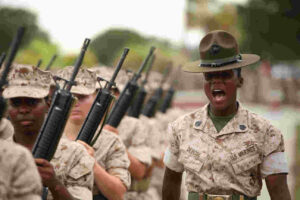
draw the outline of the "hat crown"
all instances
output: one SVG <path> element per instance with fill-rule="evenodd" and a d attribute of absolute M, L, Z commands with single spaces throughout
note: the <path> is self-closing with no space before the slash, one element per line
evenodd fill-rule
<path fill-rule="evenodd" d="M 4 97 L 7 98 L 19 97 L 23 97 L 42 98 L 48 95 L 50 87 L 51 79 L 51 73 L 46 71 L 44 71 L 34 66 L 30 65 L 13 64 L 12 68 L 8 76 L 8 85 L 5 89 L 3 93 Z"/>
<path fill-rule="evenodd" d="M 199 47 L 200 56 L 201 60 L 213 61 L 216 60 L 225 59 L 237 56 L 240 53 L 239 50 L 238 44 L 234 36 L 229 33 L 225 31 L 220 30 L 216 30 L 209 33 L 201 40 Z"/>
<path fill-rule="evenodd" d="M 73 93 L 85 95 L 89 95 L 95 92 L 96 90 L 96 85 L 95 87 L 96 79 L 96 75 L 93 71 L 86 68 L 80 68 L 77 75 L 75 79 L 76 85 L 72 86 L 71 91 Z M 57 70 L 56 76 L 57 76 L 66 80 L 68 80 L 71 78 L 74 68 L 73 66 L 68 66 L 64 68 L 58 71 Z M 64 84 L 64 81 L 59 81 L 59 84 L 61 88 Z"/>

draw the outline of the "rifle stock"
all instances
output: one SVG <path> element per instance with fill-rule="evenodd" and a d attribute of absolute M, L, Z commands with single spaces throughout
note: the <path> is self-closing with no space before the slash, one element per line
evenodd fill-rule
<path fill-rule="evenodd" d="M 113 127 L 117 127 L 125 114 L 133 99 L 138 88 L 137 81 L 141 75 L 141 73 L 144 69 L 148 62 L 155 49 L 154 47 L 151 47 L 149 52 L 146 58 L 140 67 L 137 73 L 135 74 L 134 75 L 130 81 L 128 81 L 123 91 L 121 92 L 120 96 L 113 107 L 112 110 L 109 115 L 107 122 L 107 124 Z"/>

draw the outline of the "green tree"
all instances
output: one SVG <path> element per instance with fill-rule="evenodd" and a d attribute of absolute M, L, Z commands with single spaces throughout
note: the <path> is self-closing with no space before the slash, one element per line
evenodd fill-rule
<path fill-rule="evenodd" d="M 242 42 L 241 47 L 243 50 L 258 54 L 265 58 L 273 60 L 271 61 L 284 60 L 290 60 L 299 59 L 300 45 L 300 11 L 299 6 L 296 8 L 297 1 L 267 0 L 250 0 L 247 4 L 238 6 L 239 14 L 241 18 L 242 30 Z"/>
<path fill-rule="evenodd" d="M 147 41 L 147 40 L 138 34 L 130 30 L 116 29 L 111 29 L 99 35 L 98 35 L 93 39 L 92 40 L 91 44 L 91 48 L 97 57 L 99 62 L 106 65 L 111 65 L 114 60 L 115 57 L 118 56 L 117 53 L 128 44 L 131 43 L 143 43 Z"/>
<path fill-rule="evenodd" d="M 0 5 L 0 52 L 7 52 L 8 49 L 13 38 L 17 31 L 18 27 L 23 26 L 26 28 L 25 34 L 21 44 L 23 47 L 27 45 L 31 42 L 32 39 L 36 37 L 41 38 L 47 41 L 49 40 L 48 35 L 44 32 L 38 27 L 37 18 L 37 16 L 33 13 L 29 11 L 24 9 L 7 7 L 1 7 Z"/>

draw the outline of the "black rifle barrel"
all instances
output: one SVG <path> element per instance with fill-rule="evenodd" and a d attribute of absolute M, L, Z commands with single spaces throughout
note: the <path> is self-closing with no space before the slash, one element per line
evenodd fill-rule
<path fill-rule="evenodd" d="M 51 59 L 50 61 L 45 69 L 45 71 L 49 71 L 53 63 L 57 56 L 58 55 L 54 54 Z"/>
<path fill-rule="evenodd" d="M 115 78 L 116 80 L 117 75 L 119 72 L 127 55 L 129 51 L 129 49 L 128 48 L 124 48 L 124 50 L 119 62 L 109 83 L 108 84 L 107 88 L 108 88 L 109 91 L 114 84 Z"/>
<path fill-rule="evenodd" d="M 2 73 L 2 75 L 0 81 L 0 88 L 2 88 L 6 83 L 6 78 L 9 72 L 10 68 L 11 65 L 14 59 L 21 42 L 21 40 L 24 34 L 25 30 L 25 28 L 23 27 L 19 27 L 17 31 L 17 33 L 13 40 L 11 44 L 11 47 L 9 55 L 5 64 L 5 67 Z"/>
<path fill-rule="evenodd" d="M 42 59 L 39 59 L 37 64 L 36 67 L 39 68 L 42 62 Z"/>
<path fill-rule="evenodd" d="M 103 89 L 98 91 L 97 95 L 82 126 L 76 139 L 76 140 L 80 140 L 90 145 L 95 133 L 96 132 L 98 127 L 106 113 L 113 98 L 111 94 L 110 89 L 114 84 L 114 80 L 116 79 L 118 73 L 121 68 L 124 61 L 129 51 L 129 49 L 125 48 L 120 60 L 108 85 Z"/>
<path fill-rule="evenodd" d="M 71 110 L 74 100 L 74 98 L 70 91 L 73 84 L 69 82 L 69 88 L 65 89 L 66 88 L 61 88 L 56 91 L 46 118 L 39 132 L 38 137 L 35 142 L 32 152 L 35 158 L 41 158 L 45 159 L 49 161 L 51 160 L 55 152 L 63 131 L 68 118 L 69 112 Z M 85 49 L 84 51 L 82 50 L 77 60 L 76 65 L 73 70 L 71 80 L 66 82 L 74 81 L 75 77 L 79 70 L 80 65 L 84 56 Z M 84 49 L 88 46 L 84 45 Z"/>
<path fill-rule="evenodd" d="M 155 47 L 151 47 L 149 52 L 146 58 L 140 67 L 138 71 L 138 73 L 134 74 L 134 75 L 130 81 L 128 81 L 124 89 L 121 93 L 118 99 L 112 109 L 109 115 L 107 120 L 107 124 L 113 127 L 117 127 L 128 109 L 133 99 L 138 88 L 137 81 L 140 76 L 141 72 L 143 71 L 155 49 Z"/>
<path fill-rule="evenodd" d="M 90 41 L 90 39 L 86 38 L 84 41 L 83 46 L 82 46 L 80 54 L 76 61 L 74 65 L 74 70 L 71 77 L 69 83 L 68 81 L 66 90 L 70 91 L 72 86 L 73 84 L 74 86 L 74 81 L 77 74 L 81 65 L 86 51 L 89 45 Z"/>
<path fill-rule="evenodd" d="M 1 68 L 6 56 L 6 54 L 7 53 L 3 52 L 0 57 L 0 68 Z"/>

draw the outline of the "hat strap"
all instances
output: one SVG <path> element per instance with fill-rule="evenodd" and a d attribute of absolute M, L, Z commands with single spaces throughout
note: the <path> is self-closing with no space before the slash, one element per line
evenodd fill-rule
<path fill-rule="evenodd" d="M 241 54 L 239 54 L 235 56 L 222 59 L 212 60 L 202 60 L 202 62 L 198 65 L 201 67 L 219 67 L 235 63 L 240 62 L 242 61 L 242 57 Z"/>

